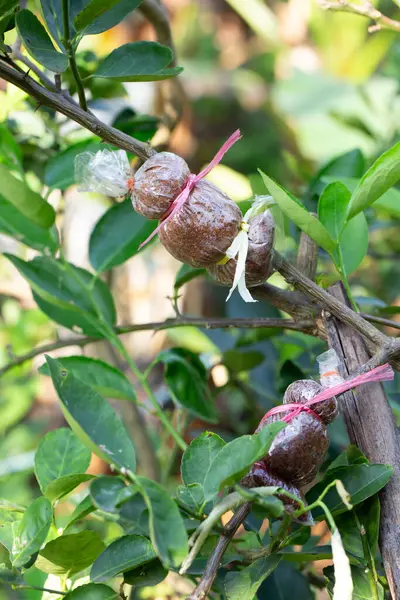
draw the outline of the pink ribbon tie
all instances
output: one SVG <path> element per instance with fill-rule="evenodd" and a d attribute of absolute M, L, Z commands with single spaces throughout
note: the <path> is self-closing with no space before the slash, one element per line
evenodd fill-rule
<path fill-rule="evenodd" d="M 159 225 L 139 247 L 139 250 L 148 243 L 154 236 L 158 234 L 162 226 L 164 226 L 180 209 L 187 200 L 195 185 L 202 179 L 218 164 L 219 164 L 226 152 L 242 137 L 239 129 L 235 131 L 223 145 L 212 160 L 199 174 L 195 175 L 191 174 L 187 180 L 184 188 L 180 194 L 175 199 L 165 214 L 161 217 Z"/>

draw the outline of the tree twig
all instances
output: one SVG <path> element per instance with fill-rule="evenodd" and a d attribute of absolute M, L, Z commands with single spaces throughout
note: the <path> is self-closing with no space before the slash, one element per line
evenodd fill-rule
<path fill-rule="evenodd" d="M 361 312 L 359 315 L 369 322 L 374 323 L 388 327 L 389 327 L 400 330 L 400 322 L 397 322 L 392 320 L 377 316 Z"/>
<path fill-rule="evenodd" d="M 338 0 L 334 1 L 326 0 L 319 0 L 319 4 L 323 9 L 333 11 L 346 12 L 366 17 L 374 21 L 376 24 L 368 28 L 371 33 L 382 29 L 400 32 L 400 22 L 392 19 L 381 13 L 372 3 L 367 0 L 365 0 L 360 4 L 354 4 L 346 0 Z"/>
<path fill-rule="evenodd" d="M 251 509 L 251 503 L 246 503 L 237 510 L 226 526 L 223 533 L 220 537 L 215 548 L 209 558 L 203 574 L 198 584 L 193 592 L 188 596 L 186 600 L 204 600 L 212 586 L 221 563 L 222 558 L 237 530 L 249 513 Z"/>
<path fill-rule="evenodd" d="M 75 52 L 70 37 L 69 10 L 69 0 L 62 0 L 63 31 L 63 41 L 68 57 L 68 61 L 71 72 L 76 84 L 80 105 L 84 112 L 88 110 L 84 86 L 80 75 L 75 56 Z"/>
<path fill-rule="evenodd" d="M 262 328 L 276 328 L 289 329 L 309 333 L 314 326 L 312 322 L 297 322 L 290 319 L 270 318 L 248 319 L 229 319 L 183 318 L 182 317 L 175 319 L 168 319 L 162 322 L 128 325 L 116 327 L 115 332 L 119 335 L 140 331 L 159 331 L 174 328 L 191 326 L 195 326 L 206 329 L 226 329 L 241 328 L 245 329 Z M 82 347 L 90 343 L 105 341 L 101 338 L 87 336 L 67 339 L 58 341 L 40 346 L 25 354 L 14 358 L 6 365 L 0 369 L 0 376 L 9 370 L 26 362 L 42 354 L 70 346 L 77 346 Z"/>
<path fill-rule="evenodd" d="M 139 141 L 124 133 L 102 122 L 89 112 L 84 111 L 83 109 L 68 101 L 63 95 L 51 91 L 42 86 L 28 75 L 20 72 L 15 67 L 0 59 L 0 77 L 23 90 L 40 104 L 47 106 L 59 112 L 82 126 L 101 138 L 104 141 L 133 153 L 143 160 L 145 160 L 156 153 L 149 145 Z"/>

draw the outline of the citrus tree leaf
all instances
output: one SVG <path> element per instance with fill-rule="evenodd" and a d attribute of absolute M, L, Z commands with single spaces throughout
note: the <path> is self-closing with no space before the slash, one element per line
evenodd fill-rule
<path fill-rule="evenodd" d="M 61 536 L 47 543 L 45 547 L 40 551 L 36 564 L 38 568 L 46 573 L 62 576 L 68 575 L 69 578 L 82 571 L 91 565 L 101 553 L 104 549 L 104 544 L 97 532 L 91 531 L 83 531 L 78 533 Z"/>
<path fill-rule="evenodd" d="M 16 568 L 24 566 L 35 553 L 39 551 L 46 538 L 52 522 L 53 517 L 53 513 L 50 501 L 47 498 L 39 497 L 30 504 L 18 525 L 14 538 L 11 556 L 12 566 Z"/>
<path fill-rule="evenodd" d="M 127 535 L 119 538 L 109 545 L 95 561 L 91 569 L 90 576 L 91 581 L 96 582 L 101 582 L 109 580 L 119 574 L 150 561 L 157 556 L 149 540 L 145 537 L 137 535 Z"/>

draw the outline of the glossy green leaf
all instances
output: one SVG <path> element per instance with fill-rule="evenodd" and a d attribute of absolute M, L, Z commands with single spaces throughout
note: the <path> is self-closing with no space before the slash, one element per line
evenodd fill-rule
<path fill-rule="evenodd" d="M 91 453 L 69 428 L 61 428 L 48 432 L 41 440 L 35 453 L 34 468 L 36 477 L 43 494 L 49 483 L 62 477 L 69 475 L 84 473 L 87 469 L 89 465 L 91 457 Z"/>
<path fill-rule="evenodd" d="M 96 152 L 104 148 L 104 144 L 96 141 L 94 137 L 70 146 L 68 148 L 52 157 L 48 160 L 45 167 L 44 180 L 47 186 L 51 188 L 56 188 L 64 190 L 71 186 L 75 183 L 74 165 L 74 161 L 77 155 L 84 152 Z"/>
<path fill-rule="evenodd" d="M 354 445 L 349 445 L 346 449 L 333 460 L 329 465 L 326 472 L 328 472 L 339 467 L 352 465 L 355 464 L 369 464 L 369 461 L 358 447 Z"/>
<path fill-rule="evenodd" d="M 157 226 L 157 222 L 146 219 L 134 211 L 132 205 L 131 200 L 127 199 L 121 203 L 112 206 L 100 219 L 96 224 L 91 234 L 89 246 L 89 256 L 91 264 L 96 271 L 100 272 L 123 263 L 128 259 L 138 253 L 140 244 L 146 240 L 147 238 Z"/>
<path fill-rule="evenodd" d="M 103 551 L 105 546 L 98 533 L 91 531 L 84 531 L 75 534 L 63 535 L 47 543 L 45 547 L 40 551 L 36 564 L 38 568 L 46 573 L 70 577 L 82 571 L 91 565 Z"/>
<path fill-rule="evenodd" d="M 152 544 L 164 566 L 168 568 L 178 567 L 186 556 L 188 552 L 188 542 L 185 528 L 182 517 L 176 504 L 167 492 L 157 483 L 144 477 L 139 477 L 138 480 L 140 487 L 139 491 L 142 494 L 149 511 L 149 520 L 150 536 Z"/>
<path fill-rule="evenodd" d="M 268 451 L 276 435 L 285 427 L 285 423 L 278 421 L 264 427 L 258 434 L 241 436 L 224 446 L 216 456 L 210 465 L 205 478 L 204 485 L 205 500 L 211 500 L 223 487 L 231 485 L 241 479 L 248 471 L 252 464 L 264 456 Z"/>
<path fill-rule="evenodd" d="M 172 397 L 178 404 L 183 406 L 189 411 L 207 421 L 214 423 L 218 421 L 218 417 L 208 385 L 206 369 L 196 354 L 185 349 L 179 348 L 175 348 L 160 353 L 157 360 L 165 365 L 165 381 Z"/>
<path fill-rule="evenodd" d="M 29 505 L 17 527 L 11 554 L 11 560 L 13 567 L 18 568 L 27 564 L 32 555 L 39 551 L 46 538 L 53 519 L 53 514 L 50 502 L 47 498 L 39 497 Z"/>
<path fill-rule="evenodd" d="M 173 57 L 172 49 L 155 42 L 142 41 L 138 42 L 132 42 L 121 46 L 114 50 L 102 61 L 97 70 L 92 76 L 96 77 L 111 78 L 118 81 L 153 81 L 165 79 L 176 76 L 182 71 L 182 67 L 166 68 L 171 62 Z"/>
<path fill-rule="evenodd" d="M 326 476 L 307 493 L 307 502 L 311 504 L 315 500 L 316 500 L 329 483 L 335 479 L 340 479 L 350 495 L 350 503 L 355 506 L 375 494 L 384 487 L 391 477 L 393 470 L 392 466 L 377 464 L 360 464 L 346 467 L 338 467 L 327 472 Z M 324 501 L 333 515 L 339 514 L 348 510 L 333 487 L 325 496 Z M 323 514 L 321 510 L 317 509 L 313 513 L 314 517 L 323 518 Z"/>
<path fill-rule="evenodd" d="M 257 509 L 257 514 L 261 514 L 265 518 L 278 518 L 284 513 L 284 506 L 282 501 L 274 495 L 278 492 L 278 487 L 274 486 L 269 486 L 257 488 L 249 489 L 241 487 L 241 494 L 247 496 L 250 502 L 254 502 L 254 509 Z"/>
<path fill-rule="evenodd" d="M 102 361 L 84 356 L 59 357 L 58 361 L 61 365 L 69 370 L 77 377 L 98 391 L 101 395 L 112 398 L 118 399 L 135 401 L 136 399 L 133 387 L 127 378 L 122 372 Z M 39 372 L 46 375 L 50 375 L 46 362 L 40 367 Z"/>
<path fill-rule="evenodd" d="M 72 492 L 75 488 L 84 483 L 93 479 L 93 475 L 87 474 L 76 474 L 72 475 L 67 475 L 53 481 L 48 484 L 45 489 L 45 496 L 53 502 L 62 498 Z"/>
<path fill-rule="evenodd" d="M 382 209 L 393 217 L 400 218 L 400 190 L 396 188 L 391 188 L 386 192 L 374 203 L 373 208 L 376 209 Z"/>
<path fill-rule="evenodd" d="M 89 584 L 83 585 L 77 588 L 63 597 L 66 600 L 119 600 L 120 597 L 118 593 L 108 586 L 101 584 L 97 584 L 91 583 Z"/>
<path fill-rule="evenodd" d="M 365 160 L 362 153 L 359 149 L 355 149 L 335 157 L 323 166 L 316 175 L 313 183 L 327 176 L 334 177 L 338 179 L 349 178 L 357 178 L 363 176 L 365 169 Z"/>
<path fill-rule="evenodd" d="M 90 576 L 91 581 L 96 582 L 101 582 L 106 581 L 125 571 L 146 563 L 155 558 L 156 554 L 149 540 L 143 536 L 135 535 L 127 535 L 117 539 L 107 547 L 94 563 L 91 569 Z"/>
<path fill-rule="evenodd" d="M 120 500 L 120 494 L 123 489 L 128 489 L 122 479 L 118 477 L 108 476 L 97 477 L 90 485 L 90 494 L 93 504 L 99 509 L 108 513 L 118 513 L 119 511 L 118 504 Z"/>
<path fill-rule="evenodd" d="M 361 179 L 355 191 L 353 192 L 349 208 L 349 216 L 353 217 L 375 202 L 400 179 L 400 141 L 391 148 L 380 156 Z"/>
<path fill-rule="evenodd" d="M 367 253 L 368 248 L 369 236 L 368 224 L 364 214 L 360 213 L 349 221 L 344 228 L 339 241 L 339 246 L 345 272 L 347 276 L 354 271 L 360 265 Z M 340 256 L 338 248 L 333 255 L 339 265 L 340 263 Z"/>
<path fill-rule="evenodd" d="M 1 188 L 2 195 L 9 203 L 13 205 L 27 218 L 40 227 L 47 228 L 54 224 L 55 218 L 55 212 L 51 205 L 42 199 L 40 195 L 33 191 L 23 182 L 19 180 L 10 173 L 6 165 L 0 163 L 0 179 L 2 183 Z"/>
<path fill-rule="evenodd" d="M 125 5 L 126 3 L 119 0 L 89 0 L 84 9 L 80 11 L 74 20 L 74 24 L 77 31 L 80 31 L 88 27 L 89 31 L 85 31 L 84 33 L 90 32 L 90 26 L 92 26 L 92 33 L 100 27 L 100 17 L 107 18 L 107 14 L 109 19 L 116 15 L 118 10 L 120 11 L 122 7 L 118 7 L 117 5 Z M 131 3 L 129 12 L 134 10 L 140 4 L 142 0 L 133 0 Z M 111 28 L 114 25 L 110 25 Z"/>
<path fill-rule="evenodd" d="M 269 557 L 257 559 L 250 565 L 239 571 L 234 571 L 226 575 L 225 580 L 225 590 L 229 600 L 253 600 L 257 591 L 262 583 L 275 569 L 282 558 L 275 554 Z"/>
<path fill-rule="evenodd" d="M 372 596 L 372 594 L 370 581 L 367 569 L 351 565 L 351 573 L 353 584 L 353 591 L 352 600 L 370 600 L 376 596 Z M 333 594 L 333 589 L 335 580 L 333 567 L 328 567 L 323 570 L 323 572 L 328 581 L 328 585 L 327 589 L 330 594 Z M 377 585 L 377 594 L 378 592 L 377 600 L 384 600 L 385 594 L 380 582 Z"/>
<path fill-rule="evenodd" d="M 264 354 L 261 352 L 253 350 L 248 351 L 228 350 L 222 354 L 222 363 L 229 369 L 235 373 L 237 373 L 250 370 L 258 366 L 264 362 L 265 358 Z"/>
<path fill-rule="evenodd" d="M 266 600 L 315 600 L 314 594 L 311 590 L 308 582 L 305 576 L 301 573 L 292 565 L 283 560 L 263 583 L 258 595 L 259 599 Z"/>
<path fill-rule="evenodd" d="M 202 276 L 206 274 L 206 269 L 201 269 L 192 267 L 186 264 L 182 264 L 176 276 L 174 286 L 174 290 L 177 291 L 184 285 L 193 279 Z"/>
<path fill-rule="evenodd" d="M 332 559 L 332 553 L 331 546 L 316 546 L 315 548 L 308 550 L 303 550 L 299 551 L 295 550 L 291 551 L 287 549 L 282 550 L 279 554 L 285 560 L 292 563 L 303 563 L 312 562 L 320 560 L 328 560 Z"/>
<path fill-rule="evenodd" d="M 168 574 L 168 572 L 159 560 L 160 559 L 155 559 L 143 565 L 135 568 L 124 573 L 124 582 L 136 588 L 147 587 L 154 587 L 164 580 Z"/>
<path fill-rule="evenodd" d="M 1 231 L 15 238 L 24 244 L 42 252 L 49 252 L 54 253 L 58 247 L 58 243 L 56 235 L 53 231 L 39 226 L 33 222 L 22 213 L 12 204 L 2 196 L 0 194 L 0 231 Z"/>
<path fill-rule="evenodd" d="M 149 519 L 149 511 L 142 495 L 137 492 L 128 499 L 124 499 L 121 503 L 120 510 L 120 518 L 119 522 L 126 533 L 143 535 L 146 537 L 150 537 Z"/>
<path fill-rule="evenodd" d="M 349 203 L 351 195 L 350 191 L 339 181 L 330 184 L 325 188 L 319 200 L 318 207 L 318 218 L 328 231 L 335 242 L 339 240 L 340 236 L 345 225 Z"/>
<path fill-rule="evenodd" d="M 259 171 L 270 194 L 272 195 L 274 200 L 285 214 L 303 231 L 321 247 L 331 254 L 335 247 L 334 241 L 328 231 L 318 219 L 310 213 L 292 196 L 278 184 L 268 177 L 261 171 Z"/>
<path fill-rule="evenodd" d="M 203 485 L 207 473 L 211 464 L 217 455 L 226 444 L 217 434 L 211 432 L 205 431 L 200 436 L 193 440 L 182 456 L 181 469 L 182 480 L 186 486 L 197 483 Z"/>
<path fill-rule="evenodd" d="M 79 521 L 85 518 L 86 516 L 95 511 L 95 507 L 92 502 L 90 495 L 88 495 L 77 505 L 67 521 L 64 528 L 64 532 L 70 527 Z"/>
<path fill-rule="evenodd" d="M 366 536 L 370 550 L 374 557 L 377 549 L 379 535 L 380 515 L 380 501 L 378 495 L 375 495 L 359 505 L 355 510 L 357 516 L 359 521 L 366 531 Z"/>
<path fill-rule="evenodd" d="M 45 256 L 35 257 L 32 261 L 26 262 L 13 255 L 5 254 L 31 286 L 34 292 L 35 299 L 42 310 L 57 322 L 77 331 L 98 336 L 104 335 L 104 322 L 109 326 L 114 325 L 116 317 L 113 299 L 108 288 L 101 279 L 97 279 L 93 285 L 93 276 L 88 272 L 69 263 L 65 264 L 60 260 L 56 260 Z"/>
<path fill-rule="evenodd" d="M 134 471 L 136 467 L 135 451 L 131 441 L 121 421 L 107 401 L 92 388 L 76 377 L 69 371 L 61 366 L 56 360 L 46 356 L 54 386 L 61 401 L 61 407 L 65 417 L 71 428 L 85 444 L 89 448 L 104 460 L 119 467 Z"/>
<path fill-rule="evenodd" d="M 50 38 L 42 24 L 32 12 L 26 9 L 17 12 L 15 19 L 18 33 L 25 48 L 34 59 L 42 65 L 53 72 L 60 73 L 64 72 L 68 66 L 68 57 L 55 49 Z"/>

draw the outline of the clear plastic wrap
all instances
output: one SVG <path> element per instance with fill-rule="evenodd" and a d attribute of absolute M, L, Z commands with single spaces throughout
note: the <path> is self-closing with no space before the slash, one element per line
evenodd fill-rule
<path fill-rule="evenodd" d="M 79 191 L 97 192 L 112 197 L 121 197 L 127 194 L 129 190 L 130 166 L 126 152 L 122 150 L 114 151 L 110 151 L 105 149 L 94 153 L 88 151 L 78 155 L 75 159 L 75 180 L 78 185 Z"/>
<path fill-rule="evenodd" d="M 343 382 L 343 379 L 340 374 L 338 368 L 340 363 L 338 355 L 334 349 L 330 349 L 317 357 L 317 361 L 319 366 L 320 378 L 320 382 L 323 388 L 329 388 L 333 386 Z"/>

